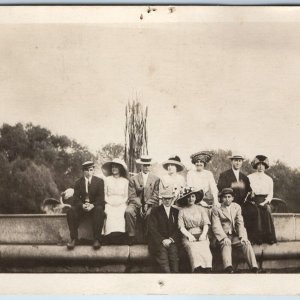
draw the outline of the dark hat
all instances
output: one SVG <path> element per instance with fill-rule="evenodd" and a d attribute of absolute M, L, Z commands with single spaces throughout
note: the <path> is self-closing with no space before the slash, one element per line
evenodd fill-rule
<path fill-rule="evenodd" d="M 114 158 L 112 161 L 104 163 L 102 167 L 103 172 L 104 170 L 105 176 L 109 176 L 112 175 L 112 165 L 115 164 L 121 167 L 120 174 L 123 177 L 128 177 L 128 171 L 127 166 L 124 161 L 118 158 Z"/>
<path fill-rule="evenodd" d="M 90 161 L 87 161 L 83 163 L 82 166 L 82 170 L 87 170 L 91 167 L 94 167 L 95 166 L 94 162 Z"/>
<path fill-rule="evenodd" d="M 190 156 L 192 163 L 194 164 L 198 161 L 200 161 L 204 163 L 205 164 L 207 164 L 212 158 L 214 154 L 212 152 L 206 151 L 202 151 L 195 153 Z"/>
<path fill-rule="evenodd" d="M 167 170 L 169 164 L 172 164 L 176 166 L 177 172 L 181 172 L 184 168 L 184 166 L 181 162 L 181 158 L 180 160 L 179 156 L 175 155 L 174 157 L 170 157 L 167 161 L 163 162 L 162 165 L 164 168 L 165 169 Z"/>
<path fill-rule="evenodd" d="M 232 194 L 230 195 L 234 196 L 234 192 L 232 188 L 226 188 L 222 189 L 222 191 L 218 194 L 219 198 L 221 198 L 225 195 L 228 194 Z"/>
<path fill-rule="evenodd" d="M 268 158 L 264 155 L 256 155 L 252 162 L 251 163 L 252 167 L 255 169 L 257 169 L 258 164 L 260 163 L 264 164 L 266 169 L 270 168 L 269 167 L 269 162 Z"/>
<path fill-rule="evenodd" d="M 138 158 L 136 161 L 137 164 L 142 164 L 151 165 L 152 163 L 152 158 L 150 156 L 146 155 L 142 155 L 139 160 Z"/>
<path fill-rule="evenodd" d="M 182 207 L 187 205 L 187 200 L 190 195 L 194 194 L 196 195 L 196 199 L 195 203 L 197 203 L 201 201 L 203 199 L 204 195 L 204 194 L 203 190 L 194 190 L 194 189 L 190 187 L 188 188 L 184 188 L 182 191 L 181 189 L 179 197 L 177 200 L 177 205 Z"/>
<path fill-rule="evenodd" d="M 230 157 L 229 155 L 229 159 L 233 160 L 234 159 L 240 159 L 245 160 L 244 156 L 242 156 L 242 155 L 237 153 L 233 153 Z"/>

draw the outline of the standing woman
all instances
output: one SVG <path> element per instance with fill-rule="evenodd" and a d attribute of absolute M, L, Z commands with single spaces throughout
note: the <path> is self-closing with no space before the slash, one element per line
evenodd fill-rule
<path fill-rule="evenodd" d="M 162 176 L 160 183 L 159 189 L 159 193 L 163 193 L 162 192 L 167 189 L 173 191 L 175 197 L 177 198 L 180 192 L 180 190 L 186 186 L 185 180 L 184 178 L 179 172 L 183 171 L 185 167 L 184 166 L 181 162 L 180 158 L 176 155 L 175 156 L 170 158 L 166 161 L 162 163 L 162 167 L 169 172 L 166 175 Z"/>
<path fill-rule="evenodd" d="M 201 151 L 191 155 L 190 157 L 192 162 L 195 166 L 195 170 L 190 170 L 187 175 L 187 186 L 193 187 L 196 190 L 202 190 L 204 193 L 204 199 L 199 204 L 205 207 L 208 207 L 212 205 L 220 206 L 218 199 L 218 191 L 217 186 L 215 180 L 211 171 L 205 169 L 206 165 L 212 158 L 213 154 L 209 152 L 205 151 Z"/>
<path fill-rule="evenodd" d="M 245 221 L 245 226 L 247 230 L 250 242 L 259 244 L 266 243 L 272 244 L 277 242 L 276 238 L 275 229 L 271 213 L 270 203 L 273 197 L 273 181 L 271 177 L 265 174 L 265 170 L 269 168 L 269 161 L 267 157 L 263 155 L 257 155 L 251 163 L 252 167 L 257 171 L 248 176 L 252 190 L 251 198 L 245 203 L 243 210 L 243 214 Z"/>
<path fill-rule="evenodd" d="M 180 230 L 183 235 L 183 244 L 189 258 L 192 271 L 196 273 L 206 272 L 210 272 L 212 267 L 212 255 L 210 251 L 209 242 L 207 235 L 208 230 L 211 223 L 204 208 L 195 204 L 203 199 L 203 191 L 194 191 L 191 189 L 185 189 L 185 193 L 177 200 L 178 205 L 184 207 L 179 211 L 178 220 L 178 225 Z"/>
<path fill-rule="evenodd" d="M 107 176 L 105 179 L 105 211 L 107 216 L 104 228 L 104 234 L 108 242 L 123 242 L 125 230 L 125 220 L 124 216 L 127 205 L 128 197 L 128 173 L 126 164 L 121 159 L 115 158 L 110 162 L 106 162 L 102 167 L 103 172 Z"/>

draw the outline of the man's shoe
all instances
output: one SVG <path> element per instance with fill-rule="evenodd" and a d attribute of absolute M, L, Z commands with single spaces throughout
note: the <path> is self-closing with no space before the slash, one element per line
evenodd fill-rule
<path fill-rule="evenodd" d="M 251 270 L 251 273 L 259 273 L 259 271 L 257 267 L 253 267 Z"/>
<path fill-rule="evenodd" d="M 76 239 L 71 240 L 68 244 L 67 242 L 67 246 L 68 250 L 73 250 L 75 248 L 76 244 Z"/>
<path fill-rule="evenodd" d="M 230 267 L 226 267 L 224 271 L 226 273 L 230 274 L 234 273 L 232 266 L 228 266 Z"/>
<path fill-rule="evenodd" d="M 93 248 L 96 250 L 100 249 L 101 245 L 99 241 L 99 240 L 96 239 L 93 244 Z"/>

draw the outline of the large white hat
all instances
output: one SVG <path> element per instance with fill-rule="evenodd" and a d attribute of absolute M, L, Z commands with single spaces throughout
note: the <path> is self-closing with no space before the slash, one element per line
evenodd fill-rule
<path fill-rule="evenodd" d="M 109 176 L 112 175 L 112 164 L 116 164 L 120 166 L 121 166 L 121 170 L 120 175 L 124 177 L 128 177 L 128 171 L 126 163 L 122 160 L 118 158 L 114 158 L 112 161 L 104 163 L 102 166 L 102 169 L 105 174 L 105 176 Z"/>

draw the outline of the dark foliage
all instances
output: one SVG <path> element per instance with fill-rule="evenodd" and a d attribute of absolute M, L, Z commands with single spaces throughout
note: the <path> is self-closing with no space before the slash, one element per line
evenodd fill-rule
<path fill-rule="evenodd" d="M 94 159 L 93 155 L 83 146 L 65 136 L 53 135 L 48 129 L 36 126 L 30 123 L 25 125 L 19 123 L 13 126 L 4 123 L 0 130 L 0 161 L 1 165 L 0 174 L 0 213 L 40 213 L 40 207 L 43 200 L 48 197 L 59 198 L 60 192 L 68 188 L 73 186 L 74 182 L 81 174 L 81 163 L 86 160 Z"/>

